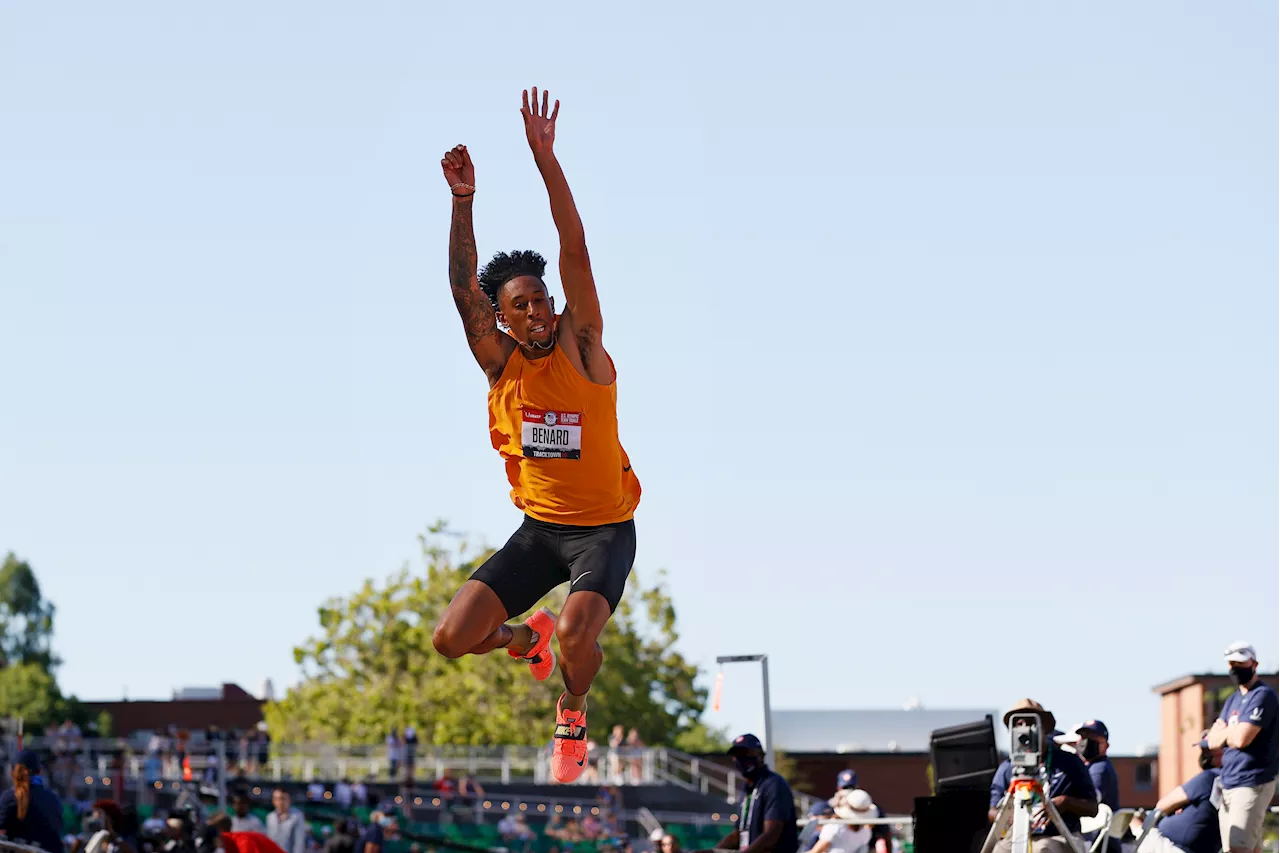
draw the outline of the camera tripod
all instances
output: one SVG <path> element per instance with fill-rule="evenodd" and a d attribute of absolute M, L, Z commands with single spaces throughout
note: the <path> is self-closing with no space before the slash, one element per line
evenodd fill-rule
<path fill-rule="evenodd" d="M 1039 766 L 1039 776 L 1020 771 L 1014 776 L 1009 791 L 1002 800 L 993 825 L 982 848 L 980 853 L 991 853 L 1004 832 L 1012 826 L 1010 839 L 1012 853 L 1030 853 L 1032 841 L 1032 810 L 1034 798 L 1039 797 L 1045 811 L 1062 838 L 1073 851 L 1080 851 L 1077 841 L 1067 828 L 1060 814 L 1047 795 L 1048 781 L 1046 768 Z"/>

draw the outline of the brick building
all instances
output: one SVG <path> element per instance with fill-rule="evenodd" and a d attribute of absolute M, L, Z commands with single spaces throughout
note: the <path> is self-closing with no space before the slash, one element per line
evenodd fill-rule
<path fill-rule="evenodd" d="M 87 702 L 83 703 L 94 714 L 104 711 L 111 715 L 113 732 L 116 736 L 128 738 L 136 734 L 166 731 L 171 725 L 191 731 L 204 731 L 213 727 L 223 730 L 252 730 L 263 720 L 262 707 L 265 701 L 251 695 L 236 684 L 224 684 L 219 688 L 213 688 L 207 691 L 191 690 L 177 692 L 171 700 L 130 700 Z"/>

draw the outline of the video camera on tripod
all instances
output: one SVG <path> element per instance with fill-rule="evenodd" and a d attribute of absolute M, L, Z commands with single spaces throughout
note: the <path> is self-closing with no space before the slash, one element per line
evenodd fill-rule
<path fill-rule="evenodd" d="M 1042 730 L 1042 722 L 1040 716 L 1034 713 L 1013 713 L 1008 722 L 1011 733 L 1010 761 L 1015 777 L 1034 777 L 1039 775 L 1039 769 L 1043 764 L 1044 757 L 1043 746 L 1045 742 Z"/>
<path fill-rule="evenodd" d="M 1048 741 L 1046 724 L 1039 712 L 1013 712 L 1005 718 L 1010 731 L 1010 762 L 1012 777 L 1009 791 L 1001 802 L 991 829 L 982 848 L 982 853 L 991 853 L 1007 829 L 1011 853 L 1031 853 L 1034 826 L 1040 821 L 1047 820 L 1052 823 L 1065 842 L 1073 851 L 1078 850 L 1077 843 L 1049 796 L 1049 773 L 1045 761 L 1045 748 Z"/>

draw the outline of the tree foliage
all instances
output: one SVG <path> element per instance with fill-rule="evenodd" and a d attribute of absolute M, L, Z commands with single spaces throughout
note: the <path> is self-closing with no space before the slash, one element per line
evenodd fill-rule
<path fill-rule="evenodd" d="M 0 665 L 33 664 L 50 673 L 60 663 L 53 653 L 51 644 L 55 606 L 43 599 L 39 584 L 30 565 L 9 552 L 0 567 Z"/>
<path fill-rule="evenodd" d="M 390 728 L 414 724 L 423 742 L 454 745 L 543 744 L 550 742 L 555 702 L 563 687 L 558 673 L 542 684 L 531 679 L 527 668 L 501 651 L 449 661 L 433 651 L 431 635 L 439 616 L 469 575 L 493 550 L 473 553 L 464 542 L 455 548 L 444 547 L 450 532 L 440 523 L 420 537 L 426 573 L 414 575 L 407 566 L 381 584 L 368 580 L 351 596 L 328 601 L 319 608 L 319 633 L 294 650 L 304 679 L 280 701 L 267 705 L 266 718 L 274 741 L 321 740 L 378 744 Z M 696 684 L 699 669 L 677 652 L 676 610 L 659 576 L 656 585 L 642 586 L 633 571 L 626 595 L 600 639 L 606 661 L 592 688 L 589 708 L 592 737 L 602 742 L 614 723 L 636 729 L 647 744 L 677 744 L 684 738 L 716 739 L 699 724 L 708 693 Z M 566 594 L 562 588 L 541 601 L 558 612 Z"/>
<path fill-rule="evenodd" d="M 21 663 L 0 669 L 0 717 L 22 717 L 26 730 L 39 731 L 50 723 L 59 722 L 64 718 L 66 706 L 53 676 L 45 669 L 35 663 Z"/>

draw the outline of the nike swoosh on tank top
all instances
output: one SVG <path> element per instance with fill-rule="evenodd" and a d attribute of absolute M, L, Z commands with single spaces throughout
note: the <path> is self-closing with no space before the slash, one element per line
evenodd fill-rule
<path fill-rule="evenodd" d="M 488 394 L 491 443 L 504 460 L 514 505 L 536 520 L 575 526 L 594 526 L 631 520 L 641 497 L 641 487 L 618 437 L 616 380 L 608 386 L 592 383 L 577 372 L 557 342 L 548 357 L 529 360 L 518 346 L 509 358 L 500 377 Z"/>

